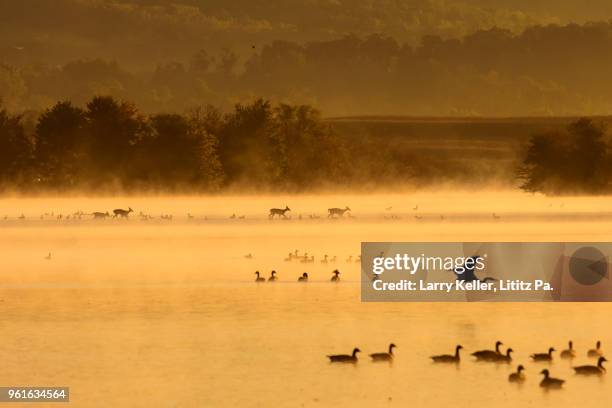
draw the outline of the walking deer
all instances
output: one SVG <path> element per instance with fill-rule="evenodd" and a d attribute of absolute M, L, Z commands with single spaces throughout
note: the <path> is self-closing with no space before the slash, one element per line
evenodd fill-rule
<path fill-rule="evenodd" d="M 328 211 L 328 218 L 332 218 L 336 216 L 343 217 L 344 215 L 347 211 L 351 211 L 349 207 L 348 206 L 343 209 L 339 208 L 329 208 Z"/>
<path fill-rule="evenodd" d="M 279 219 L 282 215 L 283 218 L 287 218 L 285 214 L 287 211 L 291 211 L 289 207 L 287 205 L 284 209 L 276 208 L 271 208 L 269 211 L 269 217 L 270 219 L 274 218 L 275 215 L 278 215 Z"/>
<path fill-rule="evenodd" d="M 110 216 L 111 215 L 107 212 L 94 212 L 90 214 L 94 216 L 92 217 L 95 219 L 104 219 Z"/>
<path fill-rule="evenodd" d="M 120 209 L 115 209 L 113 210 L 114 216 L 112 217 L 116 218 L 119 217 L 128 218 L 130 212 L 134 212 L 133 211 L 130 206 L 128 210 Z"/>

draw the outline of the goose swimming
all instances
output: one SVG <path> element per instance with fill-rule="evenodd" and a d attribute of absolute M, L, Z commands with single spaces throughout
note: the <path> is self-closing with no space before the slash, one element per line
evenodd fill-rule
<path fill-rule="evenodd" d="M 265 282 L 265 278 L 261 277 L 260 276 L 260 272 L 258 271 L 255 272 L 256 277 L 255 282 Z"/>
<path fill-rule="evenodd" d="M 508 348 L 505 355 L 501 354 L 495 356 L 491 361 L 493 361 L 499 363 L 509 363 L 512 361 L 511 354 L 514 350 L 512 348 Z"/>
<path fill-rule="evenodd" d="M 268 279 L 269 282 L 272 282 L 277 280 L 276 272 L 277 271 L 273 270 L 272 269 L 270 277 Z"/>
<path fill-rule="evenodd" d="M 518 365 L 516 373 L 511 373 L 508 378 L 509 382 L 514 382 L 521 383 L 525 381 L 525 376 L 523 372 L 524 371 L 524 367 L 522 365 Z"/>
<path fill-rule="evenodd" d="M 459 351 L 463 348 L 461 345 L 457 345 L 455 350 L 455 354 L 453 355 L 447 355 L 449 354 L 443 355 L 431 356 L 430 358 L 432 359 L 434 363 L 459 363 L 460 361 L 460 356 Z"/>
<path fill-rule="evenodd" d="M 305 271 L 298 279 L 298 282 L 307 282 L 308 280 L 308 275 Z"/>
<path fill-rule="evenodd" d="M 361 351 L 359 348 L 354 348 L 352 354 L 350 355 L 345 354 L 335 355 L 327 355 L 327 356 L 330 360 L 331 363 L 337 362 L 342 363 L 357 363 L 358 359 L 356 354 Z"/>
<path fill-rule="evenodd" d="M 331 282 L 338 282 L 340 281 L 339 274 L 341 273 L 337 269 L 333 271 L 333 276 L 331 278 Z"/>
<path fill-rule="evenodd" d="M 595 349 L 591 349 L 587 352 L 587 356 L 590 357 L 598 357 L 602 355 L 603 353 L 601 349 L 601 341 L 597 341 Z"/>
<path fill-rule="evenodd" d="M 533 360 L 534 361 L 552 361 L 552 351 L 556 351 L 553 347 L 549 347 L 548 353 L 537 353 L 533 354 L 530 356 Z"/>
<path fill-rule="evenodd" d="M 370 354 L 370 356 L 374 362 L 388 361 L 392 361 L 394 356 L 393 353 L 393 348 L 396 348 L 396 346 L 393 342 L 389 345 L 388 352 L 386 353 L 376 353 Z"/>
<path fill-rule="evenodd" d="M 544 375 L 543 379 L 540 383 L 540 387 L 551 389 L 557 389 L 561 388 L 565 380 L 555 378 L 551 377 L 548 369 L 545 369 L 540 372 Z"/>
<path fill-rule="evenodd" d="M 495 342 L 495 350 L 483 350 L 477 351 L 471 354 L 472 356 L 476 357 L 477 360 L 492 361 L 497 357 L 501 355 L 501 353 L 499 347 L 504 344 L 500 341 Z"/>
<path fill-rule="evenodd" d="M 602 375 L 606 373 L 606 369 L 605 369 L 602 364 L 608 360 L 602 356 L 598 358 L 598 362 L 596 366 L 592 365 L 585 365 L 581 366 L 573 367 L 575 374 L 584 375 Z"/>
<path fill-rule="evenodd" d="M 576 357 L 576 353 L 574 349 L 573 348 L 573 342 L 570 340 L 568 343 L 568 349 L 562 351 L 560 355 L 561 358 L 564 359 L 571 359 Z"/>

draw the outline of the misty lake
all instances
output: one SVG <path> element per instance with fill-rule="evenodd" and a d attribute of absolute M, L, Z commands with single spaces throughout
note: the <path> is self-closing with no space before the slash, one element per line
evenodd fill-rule
<path fill-rule="evenodd" d="M 575 377 L 570 365 L 595 364 L 585 353 L 601 339 L 604 350 L 612 346 L 611 305 L 603 303 L 360 303 L 359 258 L 361 241 L 612 241 L 612 199 L 607 197 L 571 197 L 555 198 L 511 192 L 448 191 L 433 193 L 350 195 L 75 198 L 7 198 L 0 201 L 0 247 L 1 251 L 0 320 L 2 334 L 0 385 L 69 386 L 71 405 L 82 407 L 142 407 L 399 406 L 460 407 L 485 406 L 512 407 L 607 406 L 612 404 L 611 379 Z M 496 339 L 515 350 L 513 364 L 484 364 L 471 361 L 470 352 L 493 348 Z M 573 363 L 557 359 L 550 364 L 530 362 L 529 354 L 564 349 L 572 339 L 578 355 Z M 73 214 L 133 207 L 129 219 L 94 220 Z M 433 365 L 428 356 L 453 352 L 457 343 L 465 348 L 460 365 Z M 567 381 L 563 390 L 546 392 L 538 387 L 542 368 Z M 350 353 L 355 346 L 362 350 L 358 365 L 331 365 L 325 355 Z M 397 344 L 393 365 L 371 363 L 367 354 L 386 351 L 390 342 Z M 508 383 L 507 377 L 519 363 L 525 365 L 527 380 L 522 386 Z M 268 220 L 269 207 L 291 208 L 290 219 Z M 351 217 L 327 219 L 327 207 L 351 207 Z M 267 278 L 276 269 L 279 281 L 255 283 L 255 270 Z M 313 262 L 286 260 L 293 251 L 315 257 Z M 340 283 L 330 283 L 333 269 L 341 270 Z M 296 282 L 304 271 L 311 277 L 308 283 Z M 155 217 L 145 221 L 139 212 Z M 171 221 L 159 217 L 172 214 Z"/>

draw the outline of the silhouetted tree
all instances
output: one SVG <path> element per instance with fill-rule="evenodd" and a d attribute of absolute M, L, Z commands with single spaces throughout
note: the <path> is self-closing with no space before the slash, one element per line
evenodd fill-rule
<path fill-rule="evenodd" d="M 206 175 L 201 173 L 203 158 L 201 154 L 201 134 L 192 131 L 190 122 L 186 117 L 176 114 L 160 114 L 149 118 L 153 135 L 143 141 L 145 157 L 149 165 L 147 175 L 148 179 L 153 181 L 155 185 L 163 187 L 170 190 L 175 189 L 197 188 L 207 183 Z"/>
<path fill-rule="evenodd" d="M 253 186 L 269 186 L 273 178 L 273 154 L 270 143 L 270 139 L 273 126 L 271 104 L 263 99 L 259 99 L 250 104 L 236 104 L 234 111 L 225 116 L 223 125 L 218 133 L 219 145 L 219 157 L 225 172 L 225 183 L 230 184 L 238 182 L 246 182 Z"/>
<path fill-rule="evenodd" d="M 565 132 L 552 132 L 535 135 L 530 139 L 526 155 L 519 169 L 519 178 L 523 180 L 522 189 L 532 192 L 557 193 L 602 193 L 607 187 L 610 175 L 607 160 L 608 156 L 603 127 L 595 124 L 589 119 L 584 118 L 568 125 Z"/>
<path fill-rule="evenodd" d="M 572 172 L 571 178 L 580 189 L 587 192 L 601 192 L 607 185 L 609 176 L 608 171 L 607 160 L 608 156 L 607 145 L 604 139 L 604 129 L 602 125 L 595 124 L 591 119 L 584 118 L 573 123 L 568 126 L 568 132 L 572 141 L 569 151 L 569 156 L 568 165 Z"/>
<path fill-rule="evenodd" d="M 86 129 L 85 144 L 89 166 L 89 180 L 94 183 L 124 182 L 127 174 L 134 147 L 147 128 L 144 118 L 140 116 L 134 105 L 117 101 L 111 97 L 97 96 L 88 103 L 85 113 L 86 121 Z"/>
<path fill-rule="evenodd" d="M 196 152 L 198 159 L 198 182 L 202 188 L 209 190 L 218 190 L 221 186 L 224 180 L 224 171 L 219 156 L 218 147 L 218 135 L 222 125 L 222 116 L 219 110 L 211 105 L 190 110 L 187 116 L 187 120 L 189 125 L 189 132 L 196 142 Z"/>
<path fill-rule="evenodd" d="M 324 183 L 337 184 L 347 179 L 345 172 L 348 167 L 347 153 L 341 142 L 328 125 L 323 124 L 318 111 L 309 106 L 294 106 L 282 104 L 275 108 L 273 118 L 274 126 L 270 141 L 273 148 L 274 161 L 275 165 L 273 169 L 275 182 L 293 189 L 301 189 Z"/>
<path fill-rule="evenodd" d="M 10 185 L 14 186 L 18 186 L 23 183 L 29 172 L 31 165 L 32 144 L 25 134 L 19 115 L 12 115 L 3 109 L 0 112 L 0 185 L 6 186 Z"/>
<path fill-rule="evenodd" d="M 50 109 L 46 110 L 39 118 L 35 132 L 35 150 L 34 154 L 38 169 L 38 178 L 44 185 L 57 188 L 68 188 L 73 187 L 79 182 L 80 170 L 85 166 L 84 137 L 85 115 L 83 110 L 74 106 L 69 101 L 59 102 Z"/>
<path fill-rule="evenodd" d="M 566 184 L 565 177 L 567 174 L 567 161 L 569 157 L 568 149 L 563 140 L 564 135 L 557 133 L 549 133 L 545 134 L 534 135 L 530 140 L 526 155 L 522 165 L 519 169 L 519 178 L 523 180 L 522 189 L 531 192 L 558 192 Z"/>

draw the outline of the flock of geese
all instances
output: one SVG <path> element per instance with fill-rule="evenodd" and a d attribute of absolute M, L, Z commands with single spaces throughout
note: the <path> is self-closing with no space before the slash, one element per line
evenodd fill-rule
<path fill-rule="evenodd" d="M 301 255 L 297 249 L 292 252 L 288 253 L 287 257 L 283 259 L 286 262 L 291 262 L 296 261 L 302 263 L 315 263 L 315 256 L 306 252 Z M 336 263 L 338 260 L 336 255 L 332 256 L 325 254 L 324 255 L 320 262 L 322 264 Z M 346 263 L 361 263 L 361 255 L 357 255 L 354 259 L 353 255 L 349 255 L 345 260 Z M 252 259 L 252 254 L 248 254 L 244 257 L 251 255 L 251 258 L 246 259 Z"/>
<path fill-rule="evenodd" d="M 596 342 L 596 348 L 588 350 L 587 356 L 591 358 L 597 358 L 597 365 L 582 365 L 572 367 L 576 375 L 593 376 L 601 376 L 606 373 L 606 369 L 602 364 L 608 360 L 603 356 L 600 340 Z M 502 341 L 497 341 L 493 350 L 481 350 L 471 353 L 475 361 L 495 363 L 512 363 L 513 348 L 508 348 L 504 355 L 499 348 L 503 345 Z M 539 384 L 541 388 L 552 389 L 561 389 L 566 380 L 553 377 L 548 369 L 543 369 L 540 373 L 543 377 Z M 461 360 L 460 351 L 464 348 L 460 345 L 456 345 L 454 354 L 445 354 L 430 356 L 433 363 L 459 364 Z M 357 347 L 349 354 L 326 355 L 331 363 L 358 363 L 357 353 L 362 351 Z M 387 352 L 369 354 L 372 362 L 392 362 L 394 358 L 393 350 L 397 346 L 391 342 Z M 526 381 L 525 369 L 524 365 L 518 365 L 515 371 L 508 376 L 508 381 L 512 383 L 522 383 Z M 550 347 L 547 352 L 530 354 L 532 362 L 553 362 L 554 347 Z M 573 359 L 578 355 L 573 347 L 573 342 L 569 340 L 568 347 L 559 354 L 562 359 Z"/>
<path fill-rule="evenodd" d="M 274 282 L 278 280 L 277 272 L 274 270 L 272 270 L 268 278 L 263 277 L 259 271 L 255 271 L 256 276 L 255 281 L 256 283 L 265 282 Z M 336 282 L 336 283 L 340 281 L 340 271 L 336 268 L 332 273 L 331 282 Z M 305 272 L 300 276 L 298 277 L 297 282 L 308 282 L 309 276 L 307 272 Z"/>

